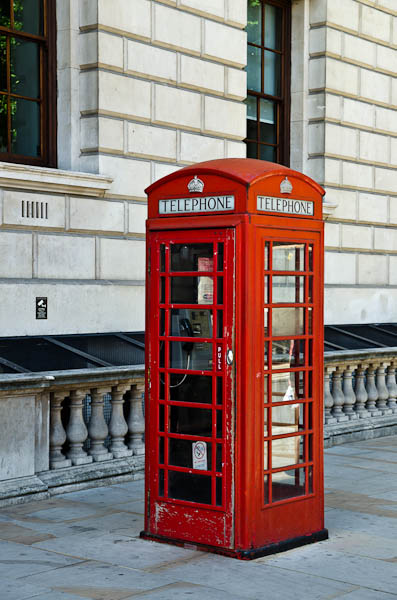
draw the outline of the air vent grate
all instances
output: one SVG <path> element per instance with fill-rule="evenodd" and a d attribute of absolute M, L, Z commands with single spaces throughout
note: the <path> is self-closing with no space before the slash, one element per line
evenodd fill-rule
<path fill-rule="evenodd" d="M 21 215 L 23 218 L 48 219 L 48 203 L 46 202 L 32 201 L 28 201 L 22 200 L 21 205 Z"/>

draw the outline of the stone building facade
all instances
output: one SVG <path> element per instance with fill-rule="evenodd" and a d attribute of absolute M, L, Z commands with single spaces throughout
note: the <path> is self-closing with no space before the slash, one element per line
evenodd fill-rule
<path fill-rule="evenodd" d="M 144 330 L 144 238 L 146 211 L 145 187 L 157 179 L 185 165 L 208 159 L 246 156 L 247 38 L 247 7 L 252 10 L 261 0 L 59 0 L 47 3 L 56 12 L 57 148 L 56 164 L 38 165 L 0 159 L 0 329 L 2 336 Z M 291 75 L 288 80 L 289 112 L 289 165 L 315 178 L 326 190 L 326 323 L 397 322 L 397 7 L 394 0 L 263 0 L 264 4 L 283 7 L 290 16 Z M 48 319 L 36 319 L 35 305 L 38 297 L 48 298 Z"/>

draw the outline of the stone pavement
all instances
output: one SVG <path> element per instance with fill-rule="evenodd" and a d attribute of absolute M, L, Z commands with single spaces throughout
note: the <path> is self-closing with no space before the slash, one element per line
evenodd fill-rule
<path fill-rule="evenodd" d="M 143 524 L 143 481 L 138 481 L 65 494 L 46 500 L 0 509 L 0 600 L 125 600 L 135 598 L 145 600 L 224 600 L 263 599 L 304 600 L 341 598 L 345 600 L 397 600 L 397 436 L 334 447 L 326 451 L 326 524 L 330 533 L 330 540 L 248 562 L 141 540 L 138 536 Z"/>

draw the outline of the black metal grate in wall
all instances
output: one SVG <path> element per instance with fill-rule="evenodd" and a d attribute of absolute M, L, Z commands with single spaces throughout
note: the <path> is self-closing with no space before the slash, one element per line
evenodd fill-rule
<path fill-rule="evenodd" d="M 325 326 L 324 337 L 324 348 L 325 352 L 339 350 L 359 350 L 379 348 L 397 347 L 397 324 L 392 324 L 387 324 L 339 325 L 329 325 Z"/>
<path fill-rule="evenodd" d="M 144 332 L 118 332 L 112 333 L 69 335 L 16 337 L 0 338 L 0 373 L 18 373 L 65 370 L 140 364 L 144 364 Z"/>

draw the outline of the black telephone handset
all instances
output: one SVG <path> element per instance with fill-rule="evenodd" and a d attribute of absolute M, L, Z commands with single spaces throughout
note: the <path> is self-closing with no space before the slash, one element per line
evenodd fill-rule
<path fill-rule="evenodd" d="M 180 335 L 184 337 L 194 337 L 193 329 L 190 321 L 186 318 L 181 318 L 179 322 L 180 331 Z M 193 342 L 182 342 L 182 349 L 189 354 L 193 351 Z"/>

